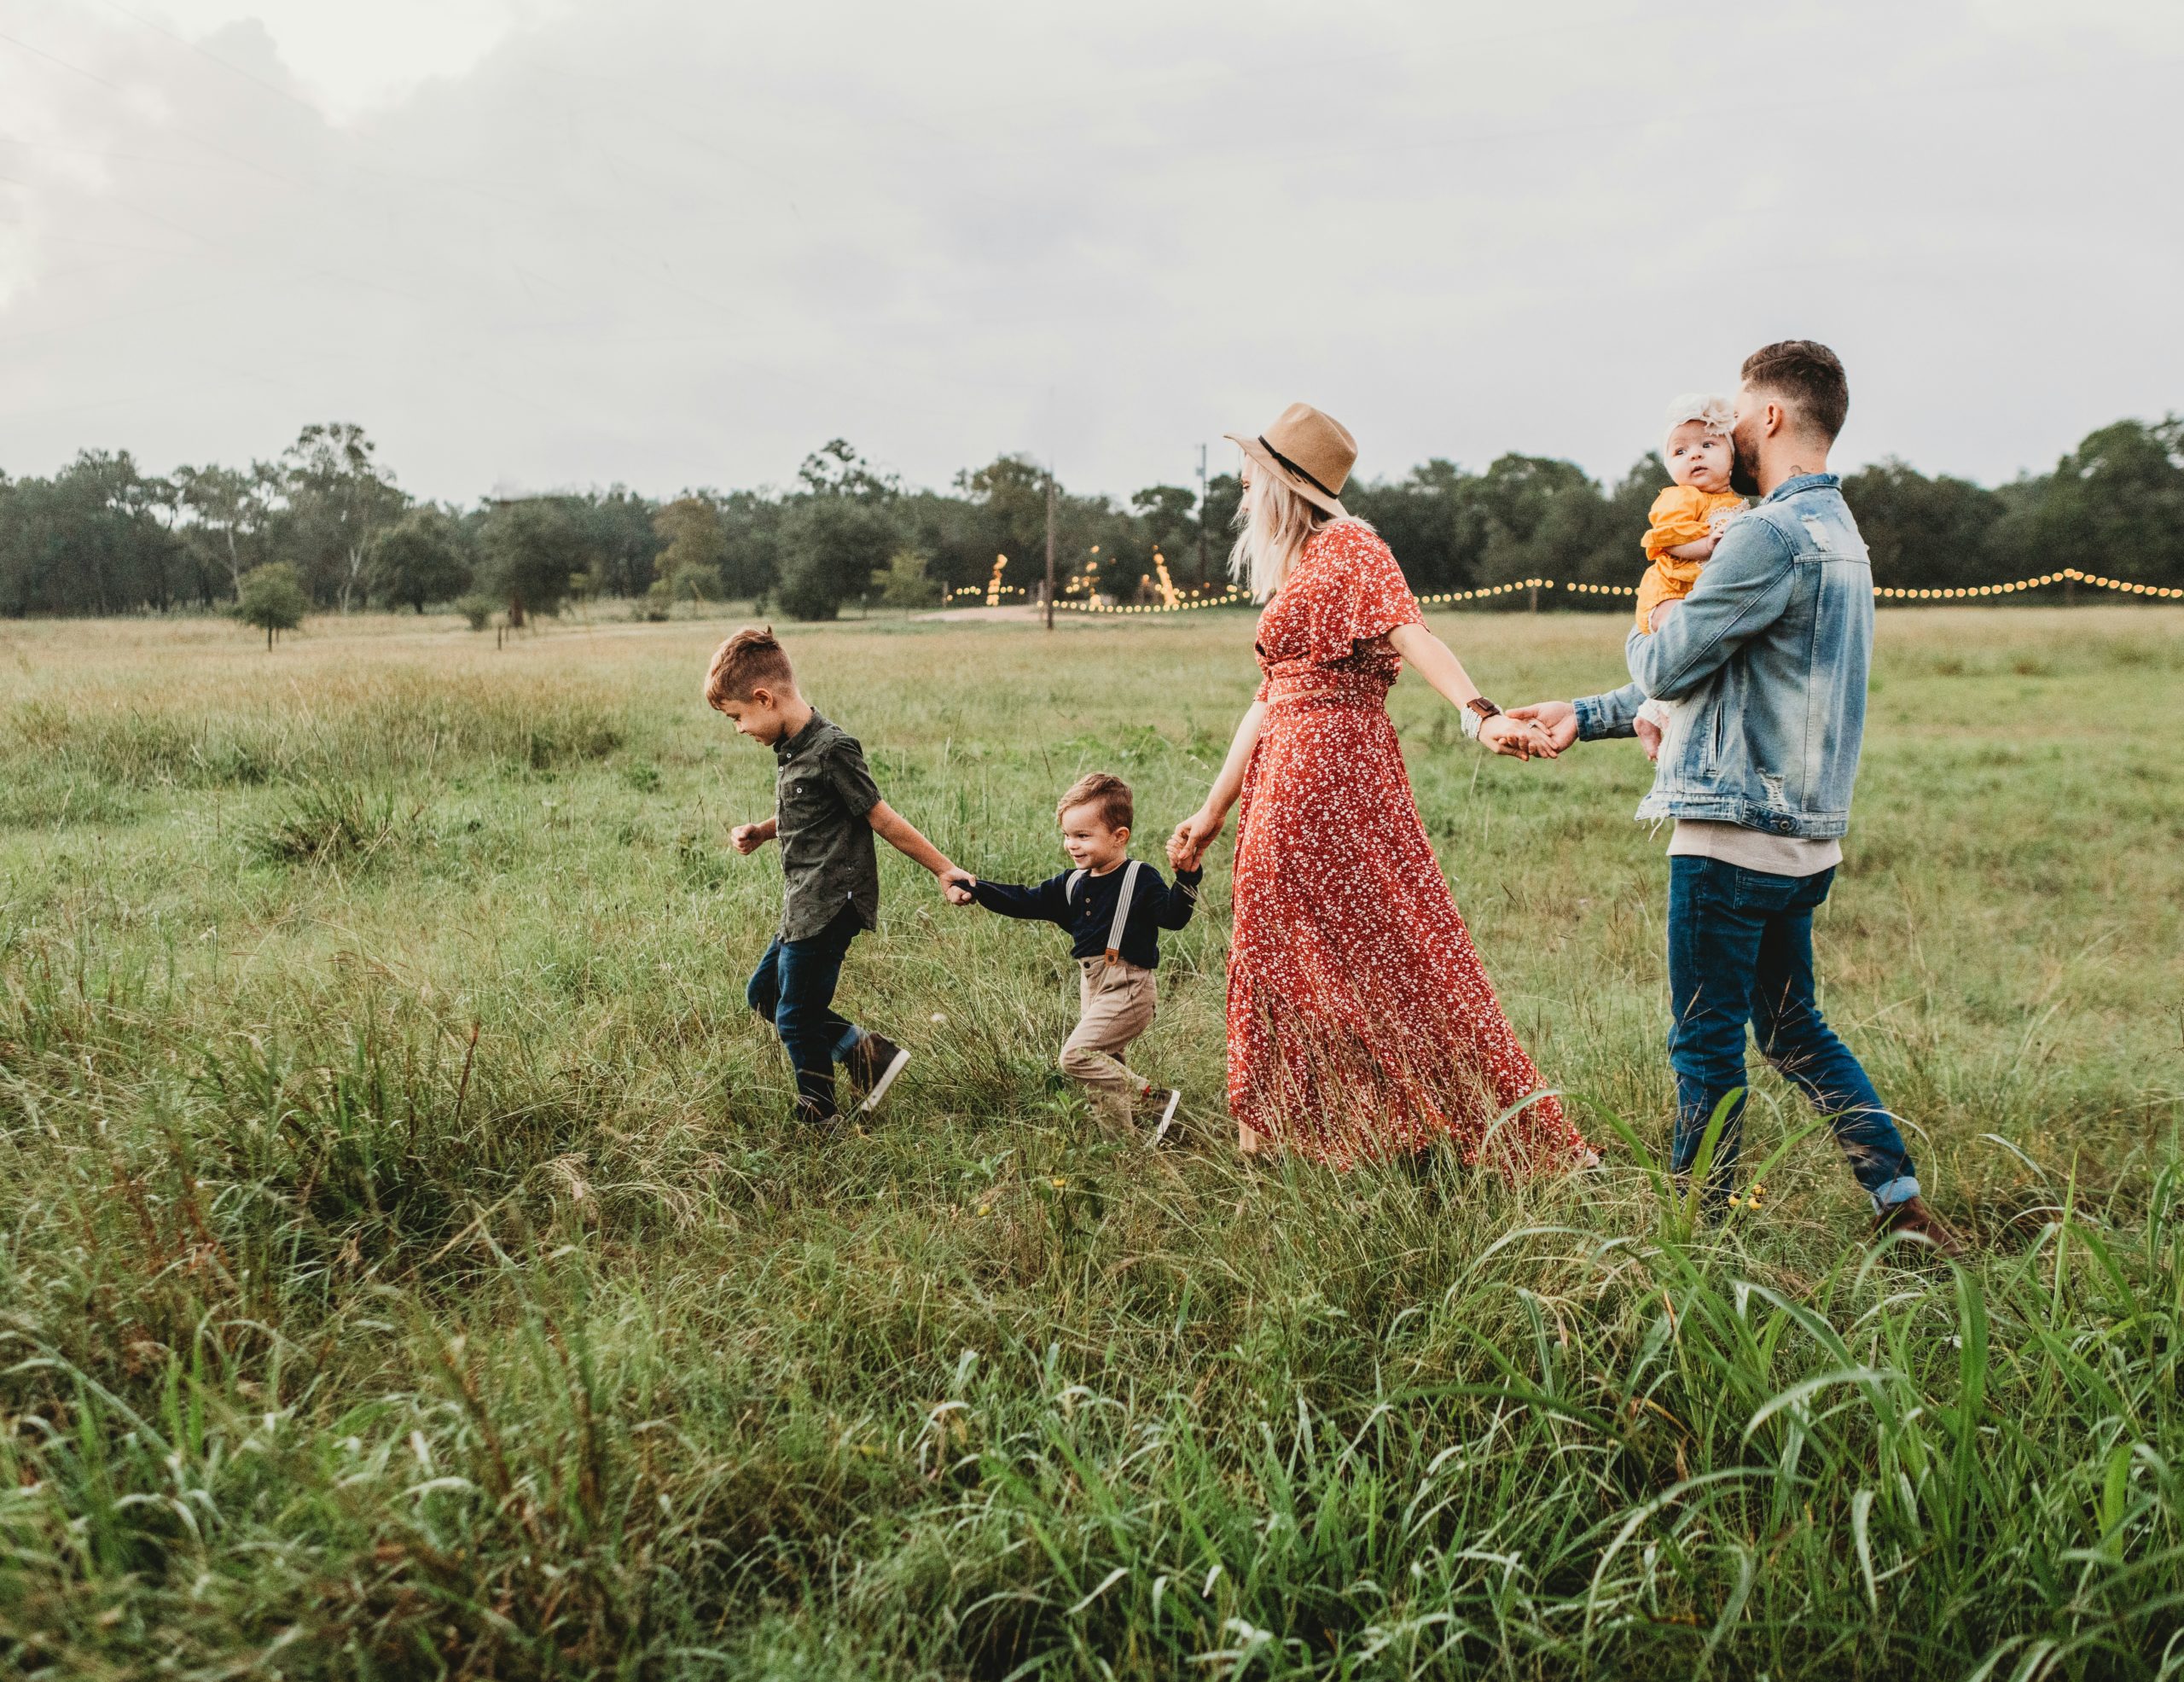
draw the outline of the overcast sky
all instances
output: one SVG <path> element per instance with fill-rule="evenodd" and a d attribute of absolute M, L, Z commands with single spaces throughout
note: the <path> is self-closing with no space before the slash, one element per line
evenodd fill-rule
<path fill-rule="evenodd" d="M 1199 441 L 1258 427 L 1300 397 L 1350 424 L 1375 476 L 1440 455 L 1478 467 L 1505 449 L 1566 456 L 1614 476 L 1654 441 L 1660 409 L 1679 390 L 1730 387 L 1745 352 L 1782 335 L 1827 340 L 1852 376 L 1846 462 L 1891 456 L 1991 481 L 2048 466 L 2094 425 L 2184 407 L 2184 220 L 2175 176 L 2184 15 L 2178 0 L 1873 0 L 1873 3 L 1322 3 L 1022 5 L 858 0 L 0 0 L 0 471 L 49 473 L 84 445 L 131 449 L 148 468 L 274 456 L 306 421 L 359 421 L 409 490 L 464 501 L 492 488 L 628 483 L 652 492 L 783 481 L 807 451 L 838 434 L 920 485 L 1011 450 L 1051 458 L 1072 487 L 1119 492 L 1192 474 Z"/>

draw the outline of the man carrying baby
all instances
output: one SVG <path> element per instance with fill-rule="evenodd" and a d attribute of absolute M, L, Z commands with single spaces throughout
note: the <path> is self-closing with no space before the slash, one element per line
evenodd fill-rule
<path fill-rule="evenodd" d="M 1555 745 L 1629 734 L 1647 697 L 1687 703 L 1688 715 L 1662 744 L 1653 785 L 1637 817 L 1673 819 L 1668 924 L 1672 1024 L 1669 1043 L 1679 1098 L 1671 1159 L 1679 1176 L 1693 1174 L 1714 1115 L 1726 1114 L 1704 1196 L 1717 1207 L 1733 1189 L 1745 1085 L 1745 1029 L 1754 1029 L 1763 1054 L 1826 1116 L 1875 1210 L 1877 1234 L 1908 1234 L 1952 1252 L 1957 1240 L 1925 1204 L 1904 1138 L 1859 1062 L 1821 1016 L 1812 961 L 1812 922 L 1838 865 L 1862 743 L 1873 624 L 1873 591 L 1867 550 L 1827 458 L 1848 412 L 1847 382 L 1840 362 L 1824 345 L 1797 340 L 1764 346 L 1745 362 L 1734 422 L 1734 489 L 1761 499 L 1727 527 L 1685 600 L 1625 641 L 1631 684 L 1612 693 L 1511 709 L 1548 727 Z"/>

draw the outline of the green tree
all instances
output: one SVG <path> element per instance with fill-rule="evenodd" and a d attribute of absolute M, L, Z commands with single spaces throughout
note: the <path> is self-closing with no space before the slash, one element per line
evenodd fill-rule
<path fill-rule="evenodd" d="M 886 503 L 902 494 L 898 479 L 876 471 L 847 440 L 836 438 L 808 456 L 799 469 L 799 479 L 807 494 L 848 498 L 864 503 Z"/>
<path fill-rule="evenodd" d="M 11 614 L 110 614 L 171 606 L 176 582 L 188 561 L 182 541 L 171 528 L 173 495 L 163 481 L 141 474 L 129 452 L 86 450 L 50 479 L 13 481 L 0 508 L 0 610 Z"/>
<path fill-rule="evenodd" d="M 1929 478 L 1892 457 L 1845 476 L 1842 488 L 1868 550 L 1875 584 L 1890 587 L 1951 587 L 1989 582 L 1995 575 L 1994 533 L 2006 510 L 2003 500 L 1994 492 L 1964 480 L 1943 475 Z"/>
<path fill-rule="evenodd" d="M 670 584 L 671 599 L 682 599 L 685 592 L 677 580 L 686 579 L 708 595 L 717 595 L 723 588 L 723 573 L 729 556 L 728 534 L 716 503 L 707 496 L 687 492 L 658 509 L 651 524 L 659 548 L 653 565 L 660 582 Z"/>
<path fill-rule="evenodd" d="M 982 509 L 988 523 L 983 546 L 994 553 L 1009 553 L 1013 565 L 1026 565 L 1035 554 L 1043 559 L 1046 518 L 1047 470 L 1023 455 L 1005 455 L 980 469 L 961 471 L 955 479 L 957 490 Z"/>
<path fill-rule="evenodd" d="M 566 498 L 532 498 L 500 503 L 492 509 L 482 526 L 480 579 L 497 598 L 507 603 L 509 626 L 520 629 L 528 614 L 557 614 L 570 592 L 573 579 L 590 567 L 592 556 L 581 514 Z"/>
<path fill-rule="evenodd" d="M 1516 583 L 1526 578 L 1564 579 L 1583 572 L 1589 556 L 1610 541 L 1611 506 L 1594 481 L 1577 464 L 1562 460 L 1510 453 L 1501 457 L 1465 488 L 1467 498 L 1478 510 L 1484 538 L 1475 581 L 1481 585 Z M 1522 605 L 1526 598 L 1519 592 L 1509 597 L 1510 605 Z"/>
<path fill-rule="evenodd" d="M 649 586 L 646 597 L 653 610 L 648 617 L 665 620 L 671 606 L 677 602 L 689 602 L 694 618 L 699 603 L 719 598 L 723 591 L 719 568 L 686 560 L 672 567 Z"/>
<path fill-rule="evenodd" d="M 900 497 L 899 483 L 874 469 L 845 440 L 836 439 L 807 457 L 799 471 L 802 491 L 790 498 L 782 510 L 778 528 L 780 579 L 774 595 L 785 611 L 801 620 L 832 620 L 847 601 L 863 598 L 900 541 L 896 505 Z"/>
<path fill-rule="evenodd" d="M 1171 579 L 1199 578 L 1197 492 L 1182 486 L 1158 485 L 1141 489 L 1131 497 L 1130 504 L 1147 547 L 1162 554 L 1168 561 Z M 1207 554 L 1209 568 L 1216 564 L 1210 538 Z"/>
<path fill-rule="evenodd" d="M 239 596 L 241 578 L 255 563 L 258 543 L 270 522 L 281 479 L 277 469 L 258 461 L 247 471 L 214 465 L 178 468 L 173 478 L 183 509 L 190 518 L 188 537 L 201 555 L 212 560 L 227 573 L 230 593 Z"/>
<path fill-rule="evenodd" d="M 1205 526 L 1209 576 L 1199 581 L 1203 584 L 1222 585 L 1228 576 L 1228 556 L 1235 538 L 1235 521 L 1241 504 L 1242 486 L 1239 473 L 1213 474 L 1208 481 L 1200 518 Z"/>
<path fill-rule="evenodd" d="M 941 585 L 928 575 L 929 557 L 914 547 L 898 548 L 889 558 L 880 579 L 880 599 L 887 605 L 907 609 L 932 605 L 940 597 Z"/>
<path fill-rule="evenodd" d="M 293 567 L 282 562 L 261 566 L 242 575 L 234 614 L 242 622 L 265 630 L 268 651 L 272 650 L 277 632 L 299 627 L 311 602 Z"/>
<path fill-rule="evenodd" d="M 2184 417 L 2171 416 L 2158 425 L 2127 419 L 2090 434 L 2075 451 L 2063 457 L 2039 494 L 2026 499 L 2013 534 L 2029 572 L 2072 567 L 2100 575 L 2170 586 L 2184 585 Z"/>
<path fill-rule="evenodd" d="M 1351 512 L 1370 521 L 1390 545 L 1413 589 L 1424 594 L 1467 587 L 1475 581 L 1484 544 L 1482 512 L 1473 494 L 1478 477 L 1446 459 L 1434 458 L 1399 480 L 1357 483 L 1345 488 L 1343 501 Z"/>
<path fill-rule="evenodd" d="M 997 548 L 985 510 L 967 498 L 942 492 L 924 491 L 907 494 L 895 504 L 894 512 L 903 544 L 927 556 L 927 576 L 943 589 L 983 587 L 990 576 Z"/>
<path fill-rule="evenodd" d="M 371 591 L 386 602 L 410 605 L 421 615 L 429 602 L 450 602 L 468 588 L 473 570 L 461 528 L 444 509 L 429 503 L 413 508 L 395 522 L 375 532 L 369 544 L 365 577 Z"/>
<path fill-rule="evenodd" d="M 594 593 L 623 598 L 637 597 L 654 576 L 660 543 L 654 528 L 658 503 L 618 484 L 605 494 L 591 493 L 581 499 L 581 520 L 586 531 Z"/>
<path fill-rule="evenodd" d="M 1024 455 L 1005 455 L 979 469 L 960 471 L 955 478 L 956 518 L 927 521 L 912 539 L 938 558 L 940 578 L 952 586 L 984 586 L 990 578 L 997 555 L 1009 556 L 1003 583 L 1035 595 L 1043 577 L 1046 520 L 1047 471 Z M 1058 564 L 1069 551 L 1067 538 L 1058 538 Z"/>
<path fill-rule="evenodd" d="M 822 620 L 835 619 L 843 603 L 862 598 L 898 544 L 898 534 L 884 506 L 850 498 L 822 495 L 800 498 L 787 508 L 782 521 L 782 575 L 775 596 L 783 609 L 797 619 Z"/>
<path fill-rule="evenodd" d="M 724 550 L 721 567 L 724 593 L 730 597 L 757 600 L 769 594 L 777 583 L 781 570 L 781 522 L 785 506 L 778 498 L 761 492 L 742 491 L 712 498 L 722 526 Z"/>
<path fill-rule="evenodd" d="M 409 498 L 375 463 L 375 446 L 358 425 L 340 422 L 307 425 L 282 458 L 282 487 L 288 503 L 282 530 L 288 548 L 302 558 L 306 579 L 321 601 L 333 601 L 346 614 L 364 583 L 364 569 L 372 534 L 399 516 Z"/>

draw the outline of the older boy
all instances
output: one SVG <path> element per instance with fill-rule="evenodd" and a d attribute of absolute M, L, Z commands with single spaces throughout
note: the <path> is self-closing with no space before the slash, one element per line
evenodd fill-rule
<path fill-rule="evenodd" d="M 713 655 L 704 686 L 706 701 L 732 720 L 738 732 L 773 748 L 778 763 L 776 815 L 732 829 L 730 841 L 745 856 L 777 838 L 783 847 L 784 905 L 779 930 L 747 986 L 747 1003 L 778 1032 L 796 1074 L 798 1119 L 826 1130 L 838 1122 L 834 1063 L 843 1063 L 865 1114 L 874 1109 L 906 1066 L 910 1054 L 884 1036 L 857 1026 L 832 1010 L 832 998 L 849 946 L 860 931 L 875 928 L 880 899 L 874 834 L 937 876 L 952 901 L 967 904 L 968 895 L 944 880 L 961 872 L 880 797 L 857 740 L 818 713 L 800 695 L 789 658 L 769 628 L 745 627 L 724 642 Z"/>

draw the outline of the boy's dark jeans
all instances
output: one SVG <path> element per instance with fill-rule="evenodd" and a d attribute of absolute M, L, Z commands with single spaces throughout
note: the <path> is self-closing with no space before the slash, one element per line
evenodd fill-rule
<path fill-rule="evenodd" d="M 1859 1062 L 1825 1021 L 1816 1003 L 1811 942 L 1812 913 L 1827 899 L 1834 870 L 1802 877 L 1777 876 L 1703 857 L 1673 856 L 1670 864 L 1668 926 L 1669 974 L 1674 1017 L 1668 1044 L 1679 1095 L 1671 1165 L 1680 1177 L 1693 1171 L 1713 1110 L 1733 1091 L 1738 1094 L 1717 1144 L 1707 1193 L 1710 1203 L 1726 1198 L 1732 1186 L 1740 1139 L 1747 1022 L 1769 1062 L 1797 1085 L 1830 1123 L 1856 1178 L 1882 1211 L 1920 1193 L 1903 1139 Z"/>
<path fill-rule="evenodd" d="M 863 1037 L 863 1032 L 833 1010 L 830 1004 L 848 949 L 863 926 L 855 908 L 847 905 L 819 934 L 797 940 L 774 940 L 748 984 L 746 997 L 752 1009 L 775 1025 L 794 1068 L 799 1103 L 817 1119 L 831 1118 L 836 1112 L 834 1063 L 847 1056 Z"/>

